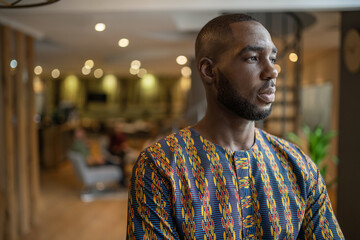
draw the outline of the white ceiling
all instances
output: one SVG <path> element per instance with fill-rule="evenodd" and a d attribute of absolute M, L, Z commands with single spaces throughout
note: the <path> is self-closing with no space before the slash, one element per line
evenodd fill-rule
<path fill-rule="evenodd" d="M 86 59 L 93 59 L 95 63 L 95 68 L 102 67 L 106 73 L 127 74 L 132 60 L 137 59 L 141 61 L 143 67 L 156 74 L 180 74 L 181 66 L 176 64 L 175 59 L 179 55 L 193 56 L 194 40 L 198 31 L 207 21 L 223 12 L 256 12 L 273 11 L 277 12 L 286 11 L 304 11 L 309 12 L 315 16 L 317 23 L 307 29 L 304 35 L 304 46 L 309 49 L 330 48 L 338 46 L 339 27 L 340 19 L 338 10 L 360 10 L 360 0 L 301 0 L 274 0 L 270 1 L 266 0 L 251 1 L 241 0 L 198 0 L 194 1 L 186 0 L 181 1 L 171 0 L 61 0 L 55 4 L 42 7 L 22 9 L 0 9 L 0 23 L 13 27 L 34 36 L 37 40 L 36 49 L 36 64 L 42 65 L 46 74 L 55 68 L 59 68 L 62 73 L 70 73 L 79 74 Z M 124 37 L 130 39 L 130 45 L 126 48 L 120 48 L 117 44 L 119 39 Z M 106 23 L 106 30 L 102 32 L 95 32 L 94 25 L 99 22 Z"/>

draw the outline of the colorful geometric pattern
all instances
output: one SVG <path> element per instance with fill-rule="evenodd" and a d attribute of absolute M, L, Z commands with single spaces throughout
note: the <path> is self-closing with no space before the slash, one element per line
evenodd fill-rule
<path fill-rule="evenodd" d="M 251 149 L 244 151 L 230 151 L 203 138 L 192 128 L 188 127 L 161 140 L 141 153 L 134 167 L 130 185 L 128 209 L 128 239 L 256 239 L 344 239 L 330 203 L 324 182 L 316 166 L 300 149 L 284 140 L 271 135 L 259 129 L 255 130 L 256 141 Z"/>

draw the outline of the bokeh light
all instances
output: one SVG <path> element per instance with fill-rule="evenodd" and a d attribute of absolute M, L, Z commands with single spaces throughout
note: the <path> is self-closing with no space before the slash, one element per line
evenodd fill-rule
<path fill-rule="evenodd" d="M 275 64 L 274 67 L 277 71 L 279 74 L 281 71 L 281 66 L 279 64 Z"/>
<path fill-rule="evenodd" d="M 97 78 L 101 78 L 103 75 L 103 70 L 99 68 L 95 70 L 94 73 L 94 77 Z"/>
<path fill-rule="evenodd" d="M 16 68 L 18 64 L 16 60 L 14 59 L 10 61 L 10 67 L 14 69 L 15 68 Z"/>
<path fill-rule="evenodd" d="M 99 32 L 101 32 L 105 30 L 106 29 L 106 25 L 103 23 L 97 23 L 95 26 L 95 30 Z"/>
<path fill-rule="evenodd" d="M 34 68 L 34 72 L 36 75 L 40 75 L 43 71 L 42 67 L 41 66 L 37 66 Z"/>
<path fill-rule="evenodd" d="M 187 59 L 185 56 L 181 55 L 176 58 L 176 62 L 180 65 L 182 65 L 186 64 L 188 60 Z"/>
<path fill-rule="evenodd" d="M 141 62 L 138 60 L 133 60 L 131 63 L 131 68 L 135 69 L 139 69 L 141 65 Z"/>
<path fill-rule="evenodd" d="M 127 47 L 129 44 L 129 40 L 125 38 L 123 38 L 119 40 L 118 45 L 121 47 Z"/>
<path fill-rule="evenodd" d="M 59 69 L 53 69 L 51 73 L 51 76 L 54 78 L 58 78 L 60 76 L 60 72 Z"/>
<path fill-rule="evenodd" d="M 91 69 L 90 69 L 85 66 L 82 68 L 82 71 L 83 75 L 88 75 L 91 71 Z"/>
<path fill-rule="evenodd" d="M 290 53 L 289 56 L 289 60 L 292 62 L 297 62 L 298 60 L 298 55 L 295 53 Z"/>
<path fill-rule="evenodd" d="M 147 70 L 144 68 L 140 68 L 137 74 L 138 77 L 140 78 L 144 77 L 147 73 Z"/>
<path fill-rule="evenodd" d="M 94 61 L 90 59 L 88 60 L 86 60 L 84 66 L 89 69 L 92 69 L 94 65 Z"/>
<path fill-rule="evenodd" d="M 181 73 L 183 77 L 190 77 L 192 73 L 191 68 L 187 66 L 186 66 L 181 69 Z"/>

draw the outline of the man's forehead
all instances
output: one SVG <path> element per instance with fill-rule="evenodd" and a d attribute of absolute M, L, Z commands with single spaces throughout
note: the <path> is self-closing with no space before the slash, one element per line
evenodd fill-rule
<path fill-rule="evenodd" d="M 255 45 L 259 44 L 264 45 L 269 45 L 269 47 L 274 47 L 270 34 L 263 25 L 255 21 L 241 21 L 243 22 L 238 22 L 230 24 L 231 34 L 233 38 L 236 42 L 241 42 L 245 44 L 246 45 Z"/>
<path fill-rule="evenodd" d="M 251 21 L 246 21 L 234 22 L 230 24 L 229 25 L 232 30 L 233 31 L 237 30 L 252 31 L 256 31 L 263 30 L 267 31 L 265 27 L 260 23 L 256 21 L 253 21 L 249 20 Z"/>

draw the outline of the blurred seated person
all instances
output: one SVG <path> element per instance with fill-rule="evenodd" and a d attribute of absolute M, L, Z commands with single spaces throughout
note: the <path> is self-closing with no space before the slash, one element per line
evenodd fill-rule
<path fill-rule="evenodd" d="M 87 165 L 91 166 L 102 165 L 106 164 L 106 163 L 105 159 L 101 156 L 99 145 L 93 140 L 89 140 L 87 137 L 85 130 L 79 127 L 75 129 L 74 135 L 74 139 L 71 146 L 70 145 L 70 150 L 75 151 L 81 153 L 86 161 Z"/>
<path fill-rule="evenodd" d="M 126 178 L 126 172 L 125 170 L 126 166 L 125 155 L 128 148 L 126 135 L 122 132 L 122 126 L 120 123 L 116 123 L 112 131 L 109 136 L 109 142 L 108 149 L 111 155 L 116 155 L 119 159 L 119 165 L 122 169 L 124 174 L 124 181 Z M 123 182 L 123 185 L 125 185 L 125 182 Z"/>
<path fill-rule="evenodd" d="M 110 134 L 109 139 L 109 150 L 111 154 L 117 155 L 123 158 L 124 155 L 127 147 L 127 142 L 126 135 L 122 132 L 122 128 L 121 124 L 117 123 L 117 125 L 116 123 L 113 130 Z"/>

